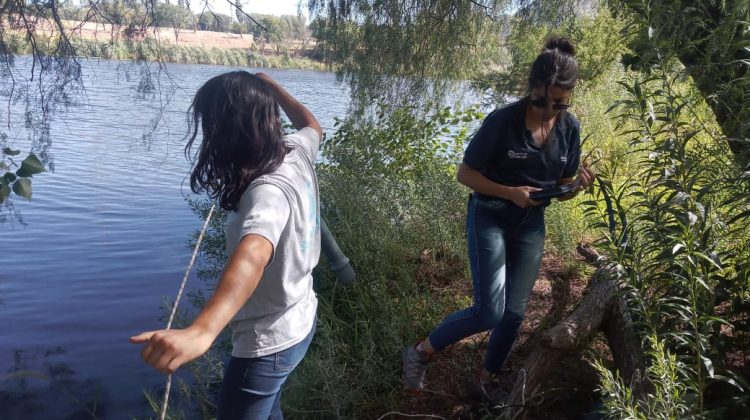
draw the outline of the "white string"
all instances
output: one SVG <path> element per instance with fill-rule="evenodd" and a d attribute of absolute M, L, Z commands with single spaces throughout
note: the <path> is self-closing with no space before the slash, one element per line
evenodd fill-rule
<path fill-rule="evenodd" d="M 170 330 L 173 321 L 190 272 L 193 266 L 203 238 L 206 231 L 215 208 L 215 202 L 211 208 L 205 220 L 201 231 L 195 245 L 191 259 L 187 267 L 168 321 L 166 328 L 166 330 Z M 160 417 L 161 420 L 165 420 L 168 404 L 169 395 L 171 387 L 172 376 L 170 373 L 167 378 Z"/>

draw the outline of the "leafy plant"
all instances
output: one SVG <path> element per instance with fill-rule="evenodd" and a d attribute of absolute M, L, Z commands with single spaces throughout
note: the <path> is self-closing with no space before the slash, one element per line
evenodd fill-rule
<path fill-rule="evenodd" d="M 652 391 L 642 400 L 635 399 L 629 386 L 617 374 L 610 371 L 599 360 L 593 363 L 601 379 L 599 390 L 604 398 L 604 417 L 610 419 L 633 420 L 672 420 L 686 417 L 690 411 L 685 402 L 685 385 L 680 381 L 679 371 L 682 367 L 676 358 L 655 335 L 651 335 L 648 340 L 649 346 L 648 356 L 650 362 L 646 370 L 646 375 L 653 387 Z"/>
<path fill-rule="evenodd" d="M 45 172 L 44 166 L 36 156 L 35 154 L 31 153 L 18 165 L 12 158 L 20 154 L 20 150 L 14 150 L 7 147 L 2 150 L 4 160 L 0 162 L 0 171 L 3 171 L 3 175 L 0 179 L 0 204 L 4 203 L 9 196 L 11 191 L 15 194 L 26 199 L 31 200 L 32 194 L 32 184 L 31 179 L 33 175 Z M 13 168 L 18 168 L 13 171 Z"/>
<path fill-rule="evenodd" d="M 614 103 L 610 109 L 618 112 L 620 136 L 628 140 L 631 153 L 637 157 L 637 164 L 624 173 L 616 161 L 607 163 L 599 181 L 601 202 L 586 201 L 587 214 L 604 233 L 599 243 L 622 268 L 628 286 L 626 296 L 645 336 L 653 336 L 652 345 L 657 352 L 657 339 L 676 359 L 678 380 L 688 413 L 701 416 L 711 407 L 726 405 L 726 399 L 745 391 L 740 381 L 723 361 L 729 348 L 721 344 L 721 331 L 742 316 L 719 310 L 723 306 L 737 307 L 746 296 L 748 251 L 745 245 L 750 229 L 747 219 L 748 182 L 734 164 L 726 142 L 717 134 L 702 97 L 694 92 L 675 63 L 665 60 L 652 67 L 650 77 L 637 76 L 621 83 L 626 92 L 626 97 Z M 728 393 L 707 400 L 706 394 L 720 383 L 731 385 Z"/>

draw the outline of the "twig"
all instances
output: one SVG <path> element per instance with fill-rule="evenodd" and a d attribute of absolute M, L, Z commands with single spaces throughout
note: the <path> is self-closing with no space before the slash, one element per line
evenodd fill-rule
<path fill-rule="evenodd" d="M 269 32 L 269 30 L 255 19 L 247 13 L 243 11 L 241 6 L 236 3 L 235 3 L 230 0 L 226 0 L 229 4 L 235 7 L 237 11 L 238 11 L 248 18 L 257 25 L 261 28 L 267 32 Z"/>
<path fill-rule="evenodd" d="M 488 18 L 494 22 L 495 21 L 495 17 L 494 16 L 490 14 L 490 7 L 475 0 L 470 0 L 471 3 L 475 5 L 484 9 L 484 12 L 487 18 Z"/>

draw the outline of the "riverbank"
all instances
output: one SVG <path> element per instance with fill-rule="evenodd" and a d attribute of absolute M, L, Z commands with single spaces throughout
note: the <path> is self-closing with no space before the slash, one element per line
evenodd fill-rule
<path fill-rule="evenodd" d="M 101 58 L 115 60 L 139 60 L 189 64 L 198 64 L 271 68 L 289 68 L 321 71 L 330 69 L 324 62 L 310 58 L 314 50 L 298 42 L 291 42 L 284 51 L 275 54 L 272 49 L 260 48 L 249 34 L 238 34 L 207 31 L 181 30 L 177 36 L 171 28 L 152 28 L 140 33 L 128 33 L 126 28 L 114 28 L 110 25 L 69 21 L 62 21 L 66 28 L 65 35 L 71 42 L 75 49 L 75 56 L 90 58 Z M 60 33 L 47 24 L 38 24 L 36 34 L 36 46 L 39 52 L 45 54 L 55 54 Z M 25 32 L 17 30 L 7 30 L 4 36 L 4 42 L 8 51 L 14 54 L 27 55 L 33 53 L 33 47 Z"/>

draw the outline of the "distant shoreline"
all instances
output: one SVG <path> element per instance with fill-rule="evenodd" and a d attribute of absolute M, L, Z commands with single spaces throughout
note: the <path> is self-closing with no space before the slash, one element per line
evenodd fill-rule
<path fill-rule="evenodd" d="M 185 29 L 179 30 L 177 38 L 172 28 L 148 28 L 147 32 L 135 37 L 124 37 L 125 28 L 117 28 L 113 31 L 112 25 L 90 22 L 63 21 L 67 35 L 76 50 L 76 56 L 83 58 L 101 58 L 114 60 L 151 61 L 186 64 L 195 64 L 298 69 L 324 71 L 331 70 L 327 64 L 304 56 L 313 49 L 303 47 L 303 42 L 292 42 L 282 54 L 267 54 L 261 53 L 251 34 L 240 34 Z M 23 31 L 7 30 L 5 38 L 5 42 L 10 52 L 22 55 L 33 54 L 32 45 Z M 47 41 L 54 41 L 60 34 L 47 24 L 42 24 L 37 29 L 36 35 Z M 37 43 L 37 47 L 43 54 L 52 54 L 54 42 Z M 113 34 L 116 41 L 112 42 Z"/>

